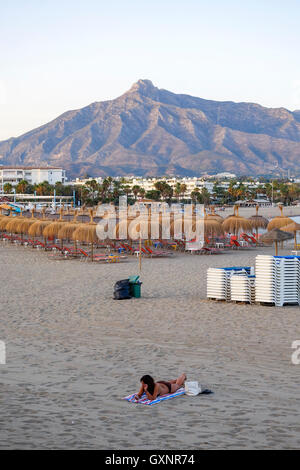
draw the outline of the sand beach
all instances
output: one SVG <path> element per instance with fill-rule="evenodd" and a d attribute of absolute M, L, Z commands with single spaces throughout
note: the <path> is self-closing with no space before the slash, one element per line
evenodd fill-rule
<path fill-rule="evenodd" d="M 208 301 L 206 297 L 206 271 L 209 266 L 253 265 L 257 253 L 274 253 L 272 248 L 239 250 L 219 255 L 200 255 L 176 254 L 173 259 L 144 259 L 142 271 L 142 298 L 118 301 L 112 299 L 113 286 L 116 281 L 138 273 L 138 262 L 133 256 L 124 264 L 99 264 L 70 260 L 54 261 L 45 252 L 1 243 L 0 247 L 1 267 L 1 318 L 0 339 L 6 343 L 7 363 L 0 366 L 0 448 L 5 449 L 298 449 L 300 442 L 299 381 L 300 367 L 291 363 L 292 341 L 300 339 L 299 307 L 280 308 Z M 176 378 L 181 372 L 185 372 L 190 380 L 198 380 L 200 384 L 213 390 L 214 395 L 191 397 L 183 396 L 150 407 L 128 403 L 121 398 L 138 390 L 140 377 L 148 372 L 156 379 Z"/>

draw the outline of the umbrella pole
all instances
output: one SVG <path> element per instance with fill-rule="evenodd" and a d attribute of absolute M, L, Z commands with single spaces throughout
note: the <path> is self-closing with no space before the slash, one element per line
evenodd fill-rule
<path fill-rule="evenodd" d="M 275 256 L 278 256 L 278 241 L 275 241 Z"/>
<path fill-rule="evenodd" d="M 141 247 L 142 249 L 141 242 L 141 235 L 140 233 L 139 248 L 139 270 L 141 274 L 142 265 L 141 264 Z"/>
<path fill-rule="evenodd" d="M 296 232 L 295 230 L 294 239 L 294 250 L 298 249 L 297 248 L 297 237 Z"/>

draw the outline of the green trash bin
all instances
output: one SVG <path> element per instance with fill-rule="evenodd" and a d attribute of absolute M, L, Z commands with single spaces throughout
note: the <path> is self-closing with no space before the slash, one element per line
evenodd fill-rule
<path fill-rule="evenodd" d="M 135 298 L 140 298 L 141 296 L 141 287 L 142 283 L 143 282 L 139 281 L 139 276 L 131 276 L 130 278 L 129 276 L 130 290 L 130 294 Z"/>

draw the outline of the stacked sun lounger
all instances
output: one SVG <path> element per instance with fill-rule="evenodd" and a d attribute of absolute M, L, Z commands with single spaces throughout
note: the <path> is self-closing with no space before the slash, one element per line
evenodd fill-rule
<path fill-rule="evenodd" d="M 276 272 L 275 260 L 274 256 L 262 255 L 258 255 L 256 258 L 256 264 L 255 268 L 256 278 L 256 292 L 255 297 L 257 302 L 270 303 L 275 303 Z"/>
<path fill-rule="evenodd" d="M 256 293 L 255 298 L 257 302 L 274 304 L 277 306 L 281 306 L 289 304 L 300 304 L 300 258 L 296 256 L 266 256 L 260 255 L 256 257 Z"/>
<path fill-rule="evenodd" d="M 255 275 L 252 275 L 248 276 L 250 287 L 250 303 L 253 304 L 255 303 L 255 299 L 256 285 L 256 277 Z"/>
<path fill-rule="evenodd" d="M 241 273 L 250 274 L 252 268 L 248 267 L 228 267 L 224 268 L 209 268 L 207 272 L 207 298 L 211 299 L 231 301 L 231 278 L 234 274 Z"/>
<path fill-rule="evenodd" d="M 239 272 L 232 275 L 230 279 L 231 289 L 231 301 L 237 301 L 251 303 L 255 302 L 255 276 L 249 276 L 248 272 L 242 271 L 244 272 Z"/>

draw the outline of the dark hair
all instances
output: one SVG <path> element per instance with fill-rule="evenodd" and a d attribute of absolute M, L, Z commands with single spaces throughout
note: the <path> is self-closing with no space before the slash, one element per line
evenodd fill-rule
<path fill-rule="evenodd" d="M 145 375 L 139 380 L 142 382 L 143 382 L 148 385 L 148 390 L 151 395 L 154 393 L 154 389 L 155 385 L 154 379 L 149 375 Z"/>

